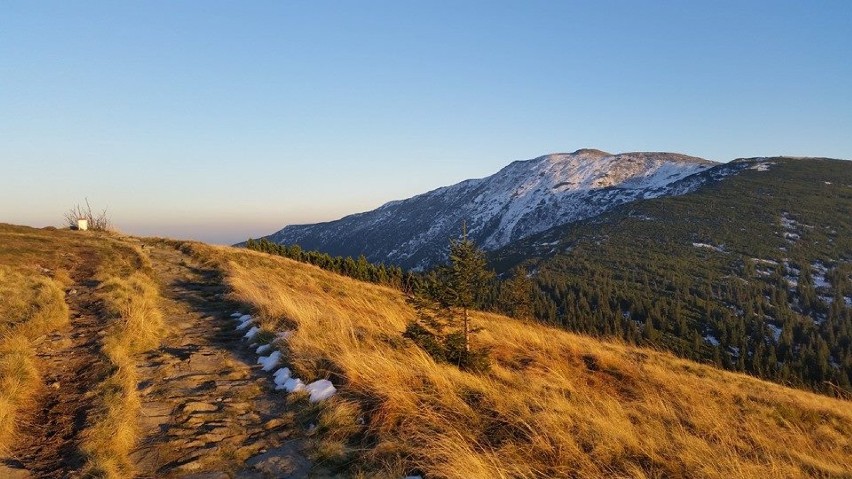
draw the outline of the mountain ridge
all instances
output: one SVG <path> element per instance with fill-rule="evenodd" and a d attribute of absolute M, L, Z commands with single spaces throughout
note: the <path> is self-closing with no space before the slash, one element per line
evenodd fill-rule
<path fill-rule="evenodd" d="M 446 240 L 459 234 L 462 221 L 467 222 L 470 236 L 486 249 L 495 249 L 534 233 L 599 214 L 617 205 L 640 199 L 684 192 L 688 187 L 668 191 L 667 186 L 720 164 L 707 160 L 677 153 L 635 152 L 614 154 L 587 148 L 568 153 L 553 153 L 510 163 L 492 175 L 438 188 L 406 199 L 391 201 L 373 210 L 349 215 L 340 219 L 321 223 L 288 226 L 265 238 L 277 243 L 298 244 L 304 248 L 321 250 L 335 255 L 356 256 L 363 254 L 371 261 L 389 263 L 412 269 L 424 269 L 444 259 Z"/>

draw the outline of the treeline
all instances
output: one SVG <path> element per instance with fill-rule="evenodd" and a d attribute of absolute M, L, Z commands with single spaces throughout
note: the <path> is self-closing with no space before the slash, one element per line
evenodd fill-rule
<path fill-rule="evenodd" d="M 244 247 L 248 249 L 281 256 L 301 262 L 311 264 L 332 272 L 359 280 L 388 286 L 409 292 L 413 291 L 417 288 L 418 278 L 415 273 L 404 271 L 399 267 L 370 263 L 362 254 L 357 260 L 350 257 L 334 256 L 318 251 L 304 250 L 298 245 L 283 245 L 272 242 L 264 238 L 259 240 L 248 239 Z"/>
<path fill-rule="evenodd" d="M 362 255 L 355 259 L 351 257 L 333 256 L 322 252 L 302 249 L 299 245 L 285 245 L 272 242 L 264 238 L 259 240 L 248 239 L 244 245 L 248 249 L 276 255 L 317 266 L 325 270 L 363 281 L 379 284 L 395 288 L 409 294 L 441 303 L 445 301 L 447 279 L 446 266 L 442 265 L 422 273 L 403 271 L 400 267 L 371 263 Z M 471 305 L 477 309 L 501 313 L 513 317 L 524 319 L 531 319 L 545 316 L 538 314 L 547 303 L 547 295 L 537 288 L 523 269 L 517 268 L 506 280 L 491 276 L 482 293 L 477 293 L 471 300 Z"/>

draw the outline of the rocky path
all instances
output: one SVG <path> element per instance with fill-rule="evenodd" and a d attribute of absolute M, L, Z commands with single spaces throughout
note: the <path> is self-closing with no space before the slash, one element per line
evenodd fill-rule
<path fill-rule="evenodd" d="M 149 243 L 145 246 L 160 282 L 164 316 L 171 329 L 161 347 L 140 358 L 140 390 L 143 403 L 140 425 L 143 437 L 133 456 L 142 478 L 187 478 L 208 479 L 245 478 L 249 479 L 317 477 L 324 474 L 314 470 L 302 452 L 303 442 L 295 436 L 293 413 L 287 411 L 284 394 L 273 390 L 269 375 L 262 372 L 256 364 L 256 358 L 243 342 L 229 317 L 236 307 L 224 298 L 225 290 L 216 271 L 205 269 L 173 247 L 159 243 Z"/>

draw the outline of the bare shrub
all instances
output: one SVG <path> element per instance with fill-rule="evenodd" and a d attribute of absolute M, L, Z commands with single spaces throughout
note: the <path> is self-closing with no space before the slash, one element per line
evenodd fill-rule
<path fill-rule="evenodd" d="M 95 214 L 86 198 L 84 207 L 79 204 L 65 212 L 64 218 L 68 226 L 72 229 L 76 229 L 78 224 L 78 220 L 86 220 L 88 224 L 88 229 L 99 231 L 108 231 L 112 229 L 112 225 L 107 213 L 107 209 L 102 210 L 99 214 Z"/>

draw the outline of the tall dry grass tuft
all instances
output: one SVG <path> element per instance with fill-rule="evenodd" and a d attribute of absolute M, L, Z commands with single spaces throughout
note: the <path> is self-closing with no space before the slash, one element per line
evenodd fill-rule
<path fill-rule="evenodd" d="M 436 478 L 649 477 L 766 478 L 852 477 L 852 404 L 679 359 L 668 354 L 585 337 L 492 314 L 474 314 L 475 345 L 490 348 L 494 367 L 486 374 L 473 374 L 437 362 L 401 336 L 406 324 L 417 316 L 400 292 L 342 277 L 306 265 L 254 252 L 192 244 L 184 248 L 225 271 L 234 299 L 254 308 L 266 330 L 296 330 L 282 349 L 299 376 L 308 380 L 330 378 L 341 392 L 320 407 L 318 458 L 360 465 L 362 474 L 392 477 L 417 472 Z"/>
<path fill-rule="evenodd" d="M 68 309 L 65 303 L 62 285 L 52 279 L 34 274 L 24 269 L 0 266 L 0 452 L 7 452 L 12 445 L 19 411 L 28 404 L 40 384 L 40 378 L 35 359 L 35 349 L 32 342 L 41 336 L 66 324 L 68 320 Z"/>
<path fill-rule="evenodd" d="M 86 476 L 113 479 L 132 477 L 133 465 L 129 455 L 136 444 L 138 435 L 137 420 L 141 405 L 137 389 L 138 380 L 135 362 L 136 355 L 157 346 L 164 331 L 163 317 L 159 309 L 159 291 L 151 278 L 139 270 L 126 278 L 110 277 L 103 282 L 98 293 L 103 301 L 110 319 L 103 341 L 101 350 L 109 365 L 109 371 L 105 378 L 96 388 L 96 404 L 87 424 L 81 449 L 87 460 Z"/>

